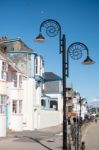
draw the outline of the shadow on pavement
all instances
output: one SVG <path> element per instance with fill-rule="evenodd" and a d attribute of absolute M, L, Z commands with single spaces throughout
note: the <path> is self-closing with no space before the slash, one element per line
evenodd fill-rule
<path fill-rule="evenodd" d="M 15 136 L 15 138 L 18 138 L 18 141 L 20 137 L 21 139 L 21 141 L 26 142 L 26 140 L 27 139 L 30 141 L 31 139 L 33 143 L 33 141 L 41 145 L 47 149 L 50 150 L 54 150 L 52 149 L 39 141 L 39 140 L 32 137 L 25 136 L 21 137 Z M 49 140 L 46 142 L 55 142 L 53 141 L 49 141 Z M 25 139 L 23 138 L 27 138 L 26 139 Z M 22 139 L 23 139 L 23 140 L 22 141 Z"/>
<path fill-rule="evenodd" d="M 31 137 L 26 137 L 38 143 L 49 150 L 54 150 L 50 148 L 42 143 L 38 140 Z"/>

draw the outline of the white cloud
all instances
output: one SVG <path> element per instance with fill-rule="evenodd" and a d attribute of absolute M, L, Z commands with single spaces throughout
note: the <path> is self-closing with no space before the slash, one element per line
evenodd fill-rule
<path fill-rule="evenodd" d="M 99 98 L 95 98 L 91 101 L 94 102 L 99 102 Z"/>
<path fill-rule="evenodd" d="M 89 105 L 90 105 L 94 107 L 99 107 L 99 97 L 95 98 L 91 99 L 93 100 L 88 101 Z"/>

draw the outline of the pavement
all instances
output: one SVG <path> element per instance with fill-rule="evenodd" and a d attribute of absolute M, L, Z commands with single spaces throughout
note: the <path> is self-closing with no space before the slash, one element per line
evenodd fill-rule
<path fill-rule="evenodd" d="M 0 138 L 0 149 L 3 150 L 23 150 L 21 149 L 28 150 L 62 150 L 62 126 L 60 125 L 58 126 L 56 126 L 49 128 L 38 130 L 30 131 L 14 132 L 8 131 L 7 133 L 7 137 L 3 138 Z"/>
<path fill-rule="evenodd" d="M 62 150 L 62 144 L 63 146 L 62 140 L 63 142 L 62 137 L 62 125 L 57 125 L 59 126 L 56 126 L 48 128 L 38 130 L 30 131 L 14 132 L 8 130 L 7 132 L 7 136 L 4 138 L 0 138 L 0 149 L 3 150 L 23 150 L 21 149 L 28 150 Z M 74 150 L 74 147 L 71 140 L 70 139 L 71 145 L 72 145 L 71 150 Z M 67 129 L 68 127 L 67 131 L 68 129 L 68 134 L 70 134 L 70 128 L 68 125 Z"/>
<path fill-rule="evenodd" d="M 91 123 L 89 125 L 85 130 L 83 134 L 82 140 L 86 143 L 85 144 L 86 150 L 99 150 L 99 117 L 97 123 L 94 122 L 94 121 Z"/>

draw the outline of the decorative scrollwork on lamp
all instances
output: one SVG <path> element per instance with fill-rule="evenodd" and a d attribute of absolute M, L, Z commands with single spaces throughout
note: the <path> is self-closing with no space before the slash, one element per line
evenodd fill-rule
<path fill-rule="evenodd" d="M 58 34 L 61 29 L 61 28 L 58 22 L 54 20 L 50 19 L 45 21 L 41 24 L 40 28 L 40 32 L 41 32 L 41 28 L 44 27 L 46 29 L 46 33 L 49 37 L 53 37 L 58 35 Z"/>
<path fill-rule="evenodd" d="M 83 49 L 84 50 L 88 51 L 87 52 L 87 57 L 89 54 L 88 49 L 86 45 L 82 43 L 78 42 L 74 42 L 76 43 L 73 43 L 69 46 L 67 51 L 68 51 L 69 54 L 72 59 L 77 60 L 81 58 L 82 56 Z"/>

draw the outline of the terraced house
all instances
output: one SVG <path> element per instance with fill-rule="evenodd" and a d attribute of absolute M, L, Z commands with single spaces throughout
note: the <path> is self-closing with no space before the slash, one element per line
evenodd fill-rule
<path fill-rule="evenodd" d="M 57 118 L 59 114 L 58 110 L 53 109 L 53 111 L 51 110 L 42 110 L 42 104 L 41 100 L 44 95 L 43 90 L 44 92 L 44 61 L 42 56 L 36 53 L 30 48 L 20 39 L 14 39 L 10 40 L 5 37 L 0 38 L 0 121 L 0 136 L 5 136 L 6 134 L 6 128 L 16 131 L 28 130 L 32 130 L 50 126 L 55 125 L 61 123 L 56 121 L 52 118 Z M 44 126 L 44 121 L 48 122 Z"/>

